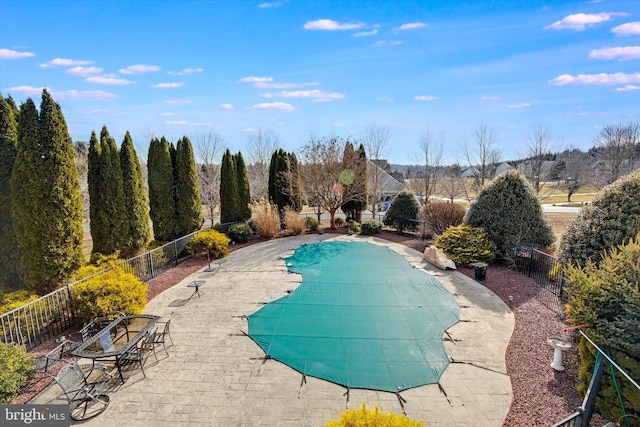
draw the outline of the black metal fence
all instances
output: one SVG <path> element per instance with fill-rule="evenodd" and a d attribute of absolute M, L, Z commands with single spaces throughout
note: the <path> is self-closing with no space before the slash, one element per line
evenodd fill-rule
<path fill-rule="evenodd" d="M 75 317 L 71 305 L 73 286 L 105 272 L 111 268 L 108 268 L 81 280 L 65 286 L 40 298 L 4 314 L 0 315 L 0 341 L 7 343 L 16 343 L 30 349 L 58 335 L 71 327 L 75 322 Z M 157 276 L 182 260 L 181 256 L 186 246 L 198 231 L 180 238 L 136 257 L 121 262 L 118 266 L 135 275 L 142 281 L 147 281 Z"/>
<path fill-rule="evenodd" d="M 539 296 L 540 301 L 559 316 L 563 317 L 565 313 L 564 308 L 568 298 L 566 291 L 566 284 L 564 274 L 557 258 L 535 249 L 531 247 L 522 245 L 511 241 L 508 255 L 513 261 L 518 272 L 527 275 L 544 290 Z"/>

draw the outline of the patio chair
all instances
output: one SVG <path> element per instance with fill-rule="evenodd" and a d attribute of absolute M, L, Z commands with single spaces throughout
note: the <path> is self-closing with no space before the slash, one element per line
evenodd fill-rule
<path fill-rule="evenodd" d="M 96 416 L 103 412 L 109 405 L 110 399 L 106 392 L 111 376 L 105 366 L 95 367 L 100 369 L 101 373 L 95 381 L 89 379 L 96 377 L 92 375 L 94 369 L 87 371 L 80 366 L 77 362 L 73 361 L 64 366 L 56 376 L 50 375 L 54 380 L 62 389 L 68 401 L 70 409 L 70 416 L 72 420 L 79 421 L 87 420 Z"/>
<path fill-rule="evenodd" d="M 35 369 L 37 373 L 48 374 L 50 369 L 62 362 L 67 362 L 64 357 L 66 353 L 70 348 L 70 342 L 63 337 L 56 342 L 60 343 L 46 354 L 35 357 Z"/>
<path fill-rule="evenodd" d="M 157 322 L 161 324 L 164 323 L 163 331 L 156 331 L 154 334 L 154 344 L 158 345 L 162 343 L 165 353 L 169 356 L 168 352 L 166 348 L 166 343 L 167 337 L 173 346 L 174 345 L 170 333 L 170 324 L 174 313 L 173 311 L 166 322 Z"/>
<path fill-rule="evenodd" d="M 152 352 L 158 364 L 159 360 L 155 351 L 155 342 L 154 344 L 155 329 L 153 332 L 147 333 L 138 346 L 133 347 L 120 357 L 117 361 L 119 367 L 126 365 L 138 363 L 139 364 L 144 377 L 146 378 L 146 374 L 144 370 L 144 363 Z"/>

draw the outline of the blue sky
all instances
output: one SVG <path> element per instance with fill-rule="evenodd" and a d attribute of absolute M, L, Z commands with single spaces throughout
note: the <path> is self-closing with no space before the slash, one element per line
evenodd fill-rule
<path fill-rule="evenodd" d="M 483 123 L 493 130 L 504 161 L 524 156 L 526 135 L 534 125 L 547 127 L 559 149 L 570 147 L 588 149 L 602 125 L 640 119 L 640 2 L 634 0 L 616 1 L 280 1 L 118 1 L 0 0 L 0 91 L 20 102 L 31 96 L 38 104 L 42 88 L 46 86 L 61 106 L 73 139 L 88 141 L 91 131 L 106 125 L 119 144 L 128 129 L 144 159 L 150 137 L 164 135 L 171 140 L 213 131 L 223 134 L 229 149 L 246 151 L 247 138 L 257 129 L 268 129 L 280 135 L 284 149 L 295 150 L 306 142 L 310 134 L 362 138 L 366 126 L 382 126 L 391 132 L 386 156 L 392 163 L 415 163 L 419 139 L 425 129 L 445 137 L 447 162 L 461 161 L 460 146 Z"/>

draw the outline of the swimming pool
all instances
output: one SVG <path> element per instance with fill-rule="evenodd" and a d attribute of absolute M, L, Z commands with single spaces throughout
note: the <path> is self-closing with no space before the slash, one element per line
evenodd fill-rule
<path fill-rule="evenodd" d="M 422 385 L 438 382 L 449 362 L 442 340 L 443 332 L 459 321 L 459 308 L 452 295 L 432 276 L 413 266 L 402 256 L 386 247 L 364 242 L 329 241 L 302 246 L 290 257 L 284 260 L 289 271 L 302 274 L 303 282 L 294 292 L 268 304 L 248 317 L 249 335 L 270 357 L 290 366 L 303 374 L 327 380 L 348 387 L 395 392 Z"/>

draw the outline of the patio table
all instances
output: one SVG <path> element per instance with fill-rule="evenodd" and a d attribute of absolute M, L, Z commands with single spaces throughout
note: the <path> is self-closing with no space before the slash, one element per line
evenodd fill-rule
<path fill-rule="evenodd" d="M 122 384 L 124 381 L 119 360 L 124 355 L 142 339 L 146 333 L 150 331 L 160 318 L 160 316 L 143 314 L 141 315 L 129 315 L 119 317 L 110 323 L 92 337 L 87 340 L 82 342 L 71 354 L 83 358 L 92 359 L 93 364 L 97 360 L 114 359 Z"/>

